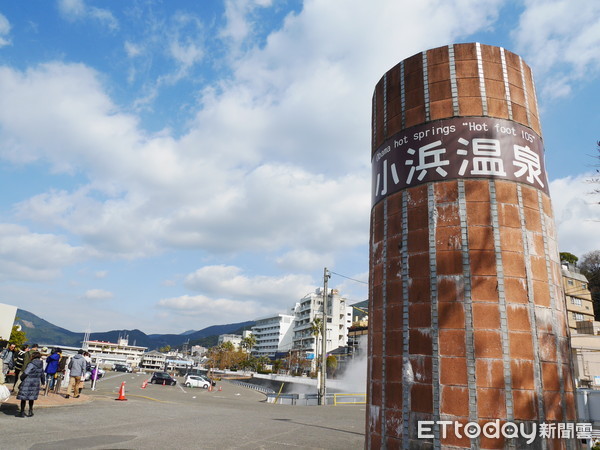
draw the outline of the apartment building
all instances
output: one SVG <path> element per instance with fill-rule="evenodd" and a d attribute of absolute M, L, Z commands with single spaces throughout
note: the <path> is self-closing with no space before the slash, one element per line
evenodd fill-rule
<path fill-rule="evenodd" d="M 590 321 L 594 321 L 594 312 L 592 298 L 588 286 L 588 281 L 586 277 L 580 273 L 578 268 L 570 264 L 563 263 L 561 269 L 562 273 L 562 277 L 565 294 L 566 306 L 568 317 L 568 322 L 571 334 L 577 334 L 577 322 Z"/>
<path fill-rule="evenodd" d="M 309 360 L 317 355 L 316 349 L 321 341 L 313 334 L 313 324 L 315 319 L 323 317 L 323 289 L 319 288 L 300 300 L 299 305 L 295 312 L 295 318 L 293 330 L 293 350 L 305 352 Z M 338 290 L 330 289 L 327 296 L 327 325 L 326 348 L 328 352 L 347 345 L 348 329 L 352 324 L 352 308 L 347 304 L 347 300 L 339 295 Z"/>
<path fill-rule="evenodd" d="M 258 357 L 265 356 L 270 357 L 274 357 L 277 352 L 284 352 L 289 351 L 292 347 L 293 328 L 295 315 L 287 314 L 278 314 L 273 316 L 257 319 L 255 324 L 252 328 L 252 333 L 256 339 L 256 343 L 252 349 L 252 355 Z"/>

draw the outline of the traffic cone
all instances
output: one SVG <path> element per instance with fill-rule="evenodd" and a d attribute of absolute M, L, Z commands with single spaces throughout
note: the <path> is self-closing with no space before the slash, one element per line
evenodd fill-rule
<path fill-rule="evenodd" d="M 145 380 L 142 384 L 141 388 L 144 389 L 147 387 L 148 381 L 149 380 Z"/>
<path fill-rule="evenodd" d="M 219 393 L 220 392 L 222 391 L 222 387 L 220 385 L 218 388 Z"/>
<path fill-rule="evenodd" d="M 213 388 L 211 383 L 208 388 L 208 391 L 211 392 L 212 392 Z"/>
<path fill-rule="evenodd" d="M 163 386 L 167 385 L 166 384 L 166 382 L 164 379 L 163 381 Z"/>
<path fill-rule="evenodd" d="M 123 381 L 120 388 L 119 393 L 119 397 L 115 400 L 123 401 L 127 401 L 127 399 L 125 397 L 125 382 Z"/>

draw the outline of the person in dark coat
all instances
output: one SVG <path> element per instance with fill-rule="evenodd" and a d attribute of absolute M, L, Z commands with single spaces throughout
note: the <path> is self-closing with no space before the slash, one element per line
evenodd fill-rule
<path fill-rule="evenodd" d="M 17 399 L 21 400 L 19 413 L 17 413 L 17 417 L 24 417 L 25 413 L 24 413 L 26 401 L 29 401 L 29 410 L 27 414 L 27 418 L 33 416 L 33 406 L 34 402 L 38 397 L 41 385 L 45 385 L 45 376 L 40 352 L 36 351 L 31 353 L 31 360 L 23 372 L 21 376 L 23 380 L 19 388 L 19 392 L 17 395 Z"/>

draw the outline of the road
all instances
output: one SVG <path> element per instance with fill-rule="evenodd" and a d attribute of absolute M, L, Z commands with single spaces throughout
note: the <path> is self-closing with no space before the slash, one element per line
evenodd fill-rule
<path fill-rule="evenodd" d="M 108 372 L 105 378 L 99 381 L 96 392 L 86 388 L 84 392 L 93 399 L 90 403 L 64 407 L 38 408 L 32 418 L 14 418 L 15 409 L 2 408 L 0 415 L 0 448 L 15 449 L 230 449 L 362 449 L 364 445 L 365 405 L 327 406 L 296 406 L 267 404 L 263 394 L 225 382 L 217 384 L 223 387 L 221 392 L 180 386 L 148 385 L 146 389 L 141 389 L 142 382 L 149 376 Z M 116 401 L 122 380 L 126 382 L 126 401 Z"/>

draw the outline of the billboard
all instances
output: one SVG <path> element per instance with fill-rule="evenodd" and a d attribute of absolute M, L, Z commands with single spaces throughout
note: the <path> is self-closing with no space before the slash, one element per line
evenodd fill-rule
<path fill-rule="evenodd" d="M 545 168 L 542 138 L 530 129 L 513 121 L 486 117 L 461 117 L 435 121 L 405 129 L 388 139 L 374 152 L 372 160 L 372 207 L 386 196 L 404 189 L 428 182 L 465 178 L 496 178 L 516 181 L 528 184 L 549 194 L 547 177 Z"/>

